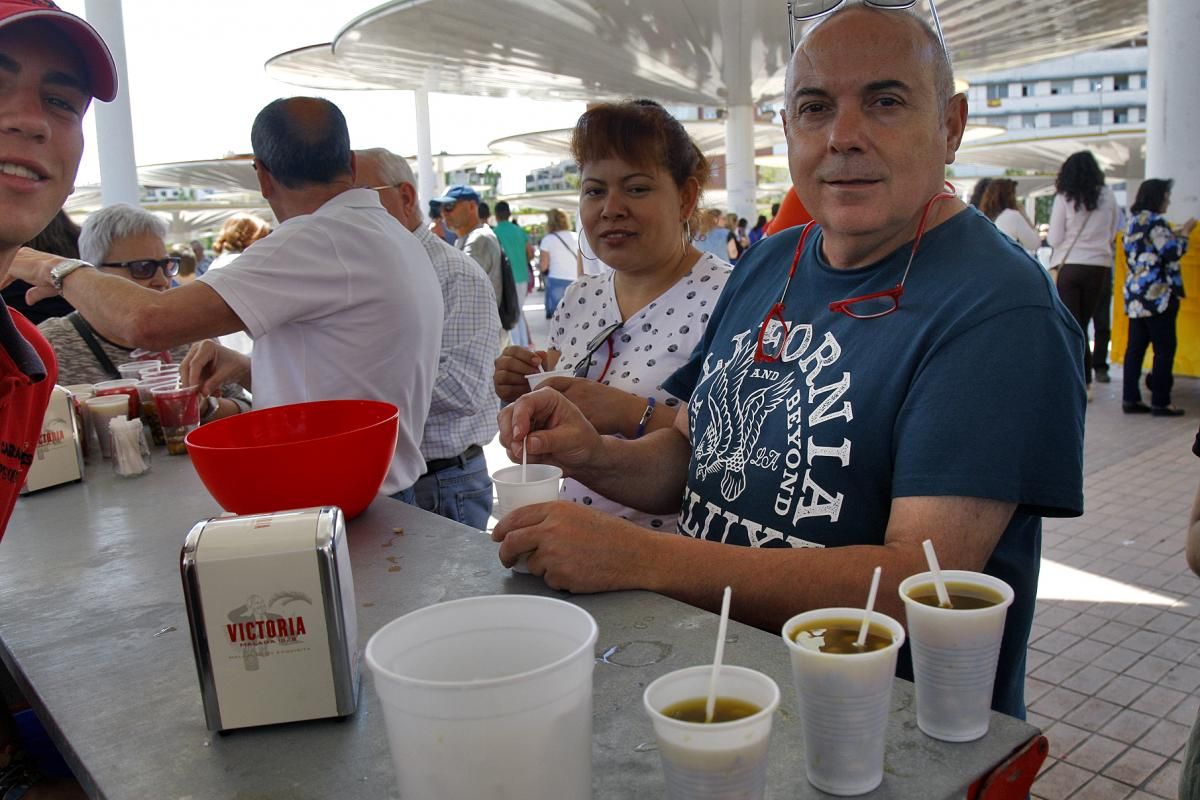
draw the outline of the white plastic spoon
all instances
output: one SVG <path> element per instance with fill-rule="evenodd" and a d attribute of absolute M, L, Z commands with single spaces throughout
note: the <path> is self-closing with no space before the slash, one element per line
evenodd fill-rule
<path fill-rule="evenodd" d="M 718 677 L 722 661 L 729 614 L 731 595 L 731 587 L 726 586 L 724 590 L 712 673 L 710 679 L 706 707 L 706 723 L 712 723 L 715 710 Z"/>
<path fill-rule="evenodd" d="M 933 577 L 936 592 L 940 606 L 944 608 L 953 608 L 951 601 L 942 576 L 936 555 L 934 551 L 932 540 L 926 539 L 922 544 L 930 571 Z"/>
<path fill-rule="evenodd" d="M 881 567 L 877 566 L 874 570 L 867 601 L 858 637 L 855 644 L 857 649 L 862 650 L 865 646 L 869 630 L 869 623 L 876 597 L 881 575 Z"/>

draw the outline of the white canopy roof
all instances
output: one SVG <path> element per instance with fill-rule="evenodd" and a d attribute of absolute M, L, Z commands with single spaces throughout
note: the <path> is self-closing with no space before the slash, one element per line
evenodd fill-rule
<path fill-rule="evenodd" d="M 1129 126 L 1103 133 L 1059 131 L 1052 135 L 1046 135 L 1046 129 L 1008 132 L 1000 141 L 992 140 L 963 145 L 958 151 L 956 161 L 960 163 L 998 166 L 1055 174 L 1067 157 L 1081 150 L 1090 150 L 1106 174 L 1124 176 L 1130 160 L 1140 163 L 1146 137 L 1146 131 L 1138 126 Z"/>
<path fill-rule="evenodd" d="M 281 54 L 268 61 L 267 72 L 281 79 L 308 86 L 422 89 L 453 94 L 505 96 L 519 93 L 549 99 L 586 101 L 639 95 L 667 102 L 719 106 L 774 100 L 782 94 L 784 70 L 789 55 L 785 0 L 490 0 L 394 0 L 350 22 L 332 41 L 332 55 L 310 47 Z M 939 15 L 959 72 L 968 73 L 999 69 L 1129 40 L 1147 30 L 1146 4 L 1101 0 L 940 0 Z"/>
<path fill-rule="evenodd" d="M 566 157 L 570 150 L 570 141 L 573 129 L 564 128 L 555 130 L 533 132 L 500 138 L 489 143 L 488 147 L 495 153 L 508 156 L 544 156 L 552 158 Z M 707 155 L 719 154 L 726 151 L 726 134 L 725 123 L 721 120 L 688 120 L 681 123 L 699 148 Z M 782 127 L 778 122 L 759 122 L 754 125 L 754 150 L 785 143 Z"/>

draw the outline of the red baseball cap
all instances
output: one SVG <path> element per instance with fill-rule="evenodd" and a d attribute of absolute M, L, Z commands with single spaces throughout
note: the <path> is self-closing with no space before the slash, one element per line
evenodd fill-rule
<path fill-rule="evenodd" d="M 117 91 L 117 80 L 115 63 L 107 46 L 98 32 L 83 19 L 58 8 L 52 0 L 0 0 L 0 28 L 19 22 L 38 20 L 53 26 L 70 40 L 81 56 L 88 72 L 89 88 L 95 98 L 108 103 L 115 98 Z"/>

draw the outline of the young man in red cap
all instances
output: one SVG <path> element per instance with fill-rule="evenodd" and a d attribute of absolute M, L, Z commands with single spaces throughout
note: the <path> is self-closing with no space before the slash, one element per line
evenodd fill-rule
<path fill-rule="evenodd" d="M 51 0 L 0 0 L 0 285 L 4 284 L 13 260 L 23 243 L 35 237 L 54 217 L 72 191 L 83 148 L 82 119 L 93 98 L 110 102 L 116 95 L 116 71 L 110 54 L 100 35 L 83 20 L 58 9 Z M 4 533 L 18 492 L 32 461 L 47 403 L 57 372 L 53 352 L 34 326 L 0 301 L 0 537 Z M 81 796 L 77 786 L 57 787 L 39 781 L 36 770 L 12 759 L 12 723 L 6 709 L 0 713 L 0 797 L 44 798 Z M 68 261 L 55 268 L 59 279 L 83 262 Z"/>
<path fill-rule="evenodd" d="M 84 20 L 59 10 L 50 0 L 0 0 L 0 282 L 5 278 L 18 249 L 35 236 L 52 220 L 72 190 L 83 147 L 82 119 L 93 97 L 108 101 L 116 95 L 116 77 L 110 54 L 99 35 Z M 32 324 L 0 303 L 0 532 L 2 536 L 34 452 L 48 396 L 57 376 L 52 352 Z"/>

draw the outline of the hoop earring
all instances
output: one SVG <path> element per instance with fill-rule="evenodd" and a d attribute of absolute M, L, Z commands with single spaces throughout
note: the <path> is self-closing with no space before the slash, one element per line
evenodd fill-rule
<path fill-rule="evenodd" d="M 685 244 L 690 244 L 693 238 L 692 233 L 690 227 L 690 219 L 684 219 L 684 240 Z"/>

